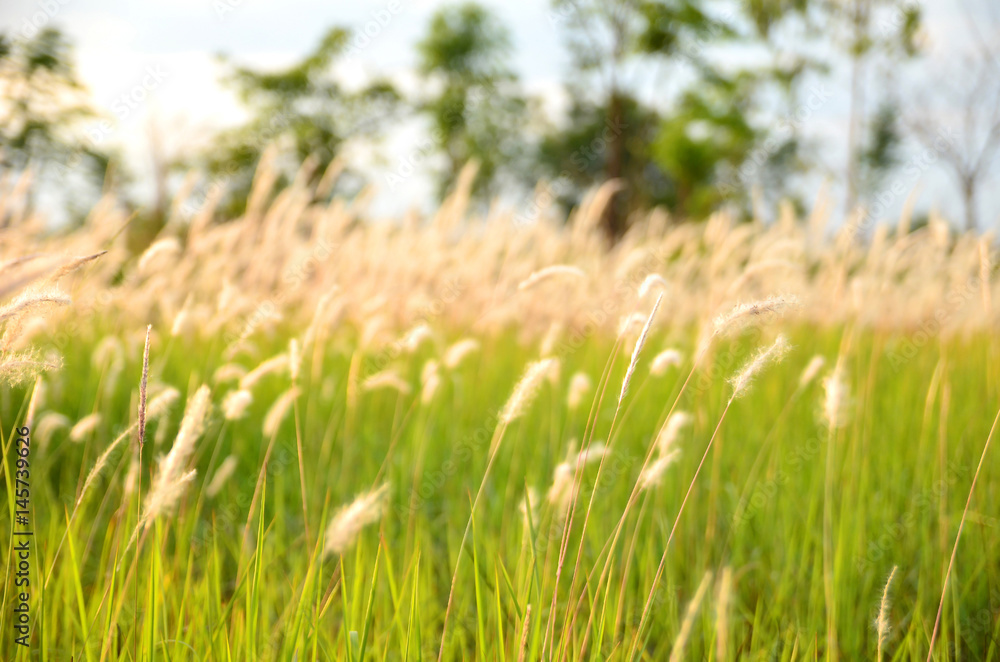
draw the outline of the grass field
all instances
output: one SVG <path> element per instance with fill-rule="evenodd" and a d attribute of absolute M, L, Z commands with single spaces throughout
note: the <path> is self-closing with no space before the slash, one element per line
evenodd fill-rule
<path fill-rule="evenodd" d="M 16 532 L 19 427 L 30 425 L 30 633 L 27 647 L 16 645 L 16 535 L 1 553 L 5 571 L 0 648 L 10 660 L 397 660 L 926 659 L 932 642 L 934 659 L 1000 660 L 1000 465 L 988 448 L 967 513 L 962 517 L 1000 399 L 1000 371 L 992 327 L 953 307 L 931 327 L 888 318 L 914 290 L 912 278 L 884 274 L 894 291 L 834 320 L 820 315 L 845 304 L 822 295 L 826 275 L 851 261 L 805 261 L 811 290 L 783 314 L 749 312 L 711 336 L 709 318 L 728 300 L 694 294 L 635 297 L 597 326 L 539 322 L 546 308 L 575 305 L 556 283 L 528 283 L 523 322 L 482 325 L 485 313 L 452 315 L 445 306 L 371 327 L 370 292 L 359 278 L 348 313 L 315 314 L 327 281 L 311 271 L 307 291 L 282 300 L 284 319 L 247 329 L 248 307 L 219 324 L 192 304 L 192 292 L 224 288 L 219 264 L 195 256 L 158 271 L 111 251 L 71 276 L 74 302 L 25 338 L 40 356 L 58 348 L 62 365 L 1 391 L 6 502 L 0 530 Z M 453 255 L 411 270 L 441 274 L 450 263 L 495 279 L 515 249 L 485 265 Z M 548 250 L 547 264 L 578 260 L 589 275 L 602 272 L 590 253 Z M 668 284 L 681 285 L 689 263 L 675 258 L 653 265 Z M 792 347 L 778 362 L 751 363 L 781 332 Z M 734 255 L 733 278 L 720 278 L 731 300 L 747 299 L 730 284 L 750 268 Z M 253 274 L 252 302 L 282 288 Z M 141 389 L 146 320 L 151 322 L 147 389 Z M 712 263 L 710 226 L 691 252 Z M 751 384 L 728 381 L 749 362 L 758 373 Z M 415 299 L 417 286 L 395 291 L 381 282 L 385 297 Z M 951 260 L 969 262 L 957 243 L 947 248 Z M 148 394 L 140 456 L 140 399 Z M 965 522 L 947 584 L 945 578 L 961 522 Z M 343 274 L 349 245 L 329 269 Z M 619 316 L 639 315 L 616 333 Z M 793 280 L 760 285 L 775 291 Z M 568 270 L 548 280 L 579 278 Z M 608 301 L 590 290 L 586 301 Z"/>

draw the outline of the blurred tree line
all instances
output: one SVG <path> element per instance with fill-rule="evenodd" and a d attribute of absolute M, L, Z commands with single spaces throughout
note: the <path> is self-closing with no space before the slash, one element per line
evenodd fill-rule
<path fill-rule="evenodd" d="M 324 198 L 360 188 L 359 173 L 344 169 L 344 154 L 361 144 L 370 154 L 394 125 L 416 117 L 424 123 L 427 137 L 420 163 L 435 177 L 437 196 L 447 195 L 467 161 L 479 164 L 473 192 L 482 202 L 511 191 L 530 192 L 543 179 L 557 203 L 567 208 L 579 203 L 585 191 L 611 178 L 622 183 L 602 221 L 612 241 L 625 231 L 632 211 L 663 205 L 678 219 L 701 219 L 725 205 L 749 217 L 759 197 L 796 199 L 795 181 L 820 167 L 822 159 L 801 128 L 835 94 L 826 83 L 833 58 L 850 64 L 849 98 L 850 114 L 846 132 L 848 159 L 843 172 L 848 210 L 869 200 L 898 166 L 906 127 L 891 85 L 880 85 L 875 100 L 864 96 L 897 63 L 919 56 L 920 11 L 911 0 L 754 0 L 726 4 L 704 0 L 551 0 L 550 17 L 573 56 L 563 87 L 568 104 L 564 118 L 547 117 L 540 99 L 529 95 L 512 67 L 513 36 L 493 12 L 473 2 L 443 7 L 433 15 L 416 50 L 419 93 L 406 95 L 389 80 L 373 80 L 360 89 L 346 89 L 334 72 L 349 54 L 351 29 L 335 26 L 298 62 L 282 70 L 254 70 L 224 57 L 228 72 L 225 80 L 251 114 L 245 125 L 220 132 L 204 153 L 168 164 L 173 168 L 203 172 L 203 192 L 213 186 L 221 198 L 217 213 L 223 218 L 242 214 L 258 161 L 267 148 L 278 150 L 278 178 L 289 181 L 306 161 L 315 184 L 337 171 L 336 185 L 315 187 Z M 4 101 L 0 117 L 0 166 L 9 172 L 56 163 L 85 163 L 104 187 L 110 156 L 74 129 L 96 114 L 81 98 L 68 47 L 59 32 L 47 29 L 31 40 L 0 40 L 0 80 Z M 669 89 L 650 100 L 640 93 L 644 76 Z M 394 155 L 386 155 L 388 184 L 404 177 Z M 961 173 L 967 190 L 970 169 L 979 177 L 990 168 L 984 157 Z M 153 226 L 164 223 L 166 199 L 146 214 Z M 926 119 L 912 133 L 925 138 L 934 132 Z"/>

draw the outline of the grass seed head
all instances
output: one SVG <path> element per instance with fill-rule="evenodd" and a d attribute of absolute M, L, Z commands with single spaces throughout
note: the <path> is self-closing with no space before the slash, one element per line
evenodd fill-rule
<path fill-rule="evenodd" d="M 654 376 L 661 376 L 665 374 L 668 368 L 680 366 L 683 361 L 683 356 L 679 350 L 673 348 L 669 348 L 660 352 L 652 361 L 650 367 L 650 373 Z"/>
<path fill-rule="evenodd" d="M 360 495 L 350 504 L 341 508 L 328 524 L 325 534 L 324 551 L 325 555 L 341 554 L 354 544 L 362 529 L 379 521 L 383 515 L 387 503 L 390 486 L 385 484 L 375 490 Z"/>
<path fill-rule="evenodd" d="M 223 401 L 222 407 L 225 420 L 238 420 L 244 417 L 248 408 L 253 403 L 253 397 L 252 392 L 244 389 L 238 389 L 227 394 Z"/>
<path fill-rule="evenodd" d="M 518 286 L 518 291 L 523 291 L 532 288 L 545 281 L 554 278 L 577 279 L 581 280 L 586 279 L 586 273 L 581 269 L 577 267 L 569 265 L 553 265 L 544 268 L 533 273 L 527 278 L 520 282 Z"/>
<path fill-rule="evenodd" d="M 773 363 L 779 362 L 792 348 L 784 334 L 779 334 L 775 341 L 768 347 L 760 351 L 737 373 L 729 381 L 733 388 L 732 400 L 743 396 L 754 380 L 764 368 Z"/>
<path fill-rule="evenodd" d="M 523 415 L 533 400 L 541 385 L 551 369 L 557 364 L 557 359 L 549 358 L 529 364 L 524 374 L 511 395 L 500 414 L 500 419 L 504 424 L 508 424 Z"/>
<path fill-rule="evenodd" d="M 592 383 L 590 378 L 585 372 L 577 372 L 571 377 L 567 395 L 567 405 L 571 411 L 576 411 L 582 403 L 584 398 L 589 394 L 592 389 Z"/>
<path fill-rule="evenodd" d="M 456 369 L 463 361 L 468 356 L 479 349 L 480 345 L 478 341 L 470 338 L 466 338 L 458 341 L 450 346 L 445 352 L 442 361 L 445 366 L 450 370 Z"/>

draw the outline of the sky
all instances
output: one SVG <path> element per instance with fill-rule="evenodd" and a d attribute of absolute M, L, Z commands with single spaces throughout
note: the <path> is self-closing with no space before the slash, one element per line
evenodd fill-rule
<path fill-rule="evenodd" d="M 0 5 L 0 30 L 26 36 L 47 25 L 61 28 L 74 42 L 78 72 L 92 94 L 96 106 L 106 111 L 112 121 L 93 135 L 98 144 L 121 145 L 131 166 L 141 175 L 149 172 L 149 135 L 154 131 L 161 135 L 167 154 L 183 155 L 196 152 L 216 128 L 236 125 L 246 116 L 231 92 L 219 84 L 221 68 L 215 56 L 223 52 L 243 64 L 275 68 L 294 62 L 313 47 L 331 25 L 344 25 L 371 36 L 357 41 L 336 72 L 349 83 L 358 83 L 375 75 L 387 75 L 414 89 L 415 46 L 434 11 L 447 3 L 440 0 L 379 0 L 267 2 L 258 0 L 7 0 Z M 570 60 L 562 36 L 560 19 L 547 0 L 484 0 L 510 29 L 514 40 L 513 66 L 530 92 L 543 96 L 553 114 L 564 104 L 559 85 L 570 76 Z M 874 92 L 890 77 L 903 91 L 925 87 L 931 71 L 943 71 L 968 42 L 968 22 L 960 8 L 981 11 L 975 0 L 929 0 L 923 3 L 929 53 L 917 64 L 892 72 L 878 72 L 870 82 Z M 821 157 L 832 175 L 833 194 L 837 194 L 835 174 L 844 162 L 848 103 L 846 68 L 835 66 L 832 78 L 811 83 L 824 102 L 809 117 L 806 128 L 820 147 Z M 959 201 L 947 172 L 921 160 L 921 168 L 908 168 L 896 178 L 906 190 L 919 189 L 918 209 L 937 207 L 958 222 Z M 378 211 L 396 215 L 411 206 L 428 209 L 432 187 L 428 178 L 415 176 L 388 192 L 384 170 L 370 172 L 379 188 Z M 420 126 L 412 123 L 391 130 L 382 147 L 390 169 L 413 154 L 420 137 Z M 641 96 L 652 104 L 663 101 L 676 80 L 676 72 L 645 68 L 632 72 Z M 1000 225 L 1000 189 L 986 184 L 980 207 L 982 224 L 992 229 Z M 884 215 L 893 223 L 906 195 L 892 195 Z M 819 189 L 823 175 L 815 175 L 807 182 L 807 199 Z M 908 165 L 921 157 L 915 148 L 906 155 Z M 958 110 L 943 102 L 940 113 L 955 114 Z M 921 103 L 916 94 L 903 102 Z"/>

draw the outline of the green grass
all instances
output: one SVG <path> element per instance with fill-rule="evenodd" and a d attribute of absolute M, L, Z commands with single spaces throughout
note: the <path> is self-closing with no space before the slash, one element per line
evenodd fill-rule
<path fill-rule="evenodd" d="M 563 529 L 546 503 L 528 524 L 518 506 L 530 486 L 543 497 L 572 440 L 585 438 L 588 407 L 574 414 L 566 410 L 566 386 L 573 371 L 586 370 L 597 384 L 614 346 L 596 337 L 563 356 L 560 382 L 545 385 L 525 416 L 506 429 L 463 551 L 459 545 L 483 477 L 499 411 L 536 349 L 519 345 L 511 335 L 482 339 L 483 347 L 447 378 L 432 405 L 388 391 L 361 394 L 355 410 L 346 407 L 353 338 L 340 336 L 305 356 L 297 410 L 285 418 L 264 468 L 269 440 L 260 425 L 269 405 L 290 385 L 287 374 L 271 375 L 256 386 L 249 417 L 226 423 L 217 409 L 196 450 L 197 478 L 174 517 L 161 517 L 135 548 L 123 551 L 136 522 L 137 498 L 122 493 L 131 451 L 125 444 L 85 498 L 43 592 L 42 586 L 84 478 L 102 449 L 135 418 L 142 349 L 131 343 L 116 380 L 107 366 L 91 364 L 92 343 L 68 345 L 63 369 L 50 377 L 45 411 L 60 411 L 74 421 L 96 410 L 104 417 L 96 434 L 76 445 L 60 430 L 44 445 L 35 440 L 31 460 L 33 550 L 31 647 L 15 647 L 11 618 L 14 595 L 11 549 L 0 552 L 7 577 L 0 620 L 0 646 L 5 659 L 88 660 L 436 660 L 453 570 L 461 557 L 443 659 L 517 660 L 523 643 L 526 659 L 627 660 L 635 642 L 642 644 L 633 659 L 667 659 L 691 599 L 708 571 L 713 576 L 687 642 L 687 659 L 715 659 L 718 637 L 726 637 L 730 659 L 805 660 L 828 658 L 828 623 L 833 623 L 841 659 L 875 659 L 877 635 L 873 625 L 886 577 L 899 566 L 890 594 L 892 628 L 884 659 L 925 660 L 951 549 L 977 463 L 996 411 L 1000 373 L 992 339 L 979 337 L 927 342 L 912 358 L 897 362 L 901 339 L 874 332 L 856 333 L 845 358 L 851 396 L 849 423 L 830 438 L 821 416 L 822 384 L 797 390 L 801 369 L 816 352 L 835 362 L 842 332 L 799 328 L 790 335 L 796 349 L 783 363 L 768 369 L 726 416 L 671 542 L 644 631 L 637 630 L 674 517 L 730 393 L 725 380 L 755 346 L 749 338 L 718 345 L 677 402 L 695 421 L 681 436 L 682 457 L 658 488 L 641 494 L 613 550 L 607 548 L 652 441 L 691 366 L 649 378 L 648 362 L 667 339 L 651 337 L 613 432 L 585 533 L 580 531 L 598 470 L 588 466 L 558 586 L 555 581 Z M 935 650 L 936 659 L 1000 660 L 1000 458 L 993 451 L 984 463 L 958 552 Z M 392 486 L 390 506 L 380 525 L 367 528 L 344 557 L 322 557 L 322 531 L 340 504 L 388 479 Z M 219 342 L 173 340 L 153 344 L 150 377 L 191 394 L 222 363 Z M 12 531 L 13 430 L 21 424 L 30 388 L 0 392 L 8 509 L 0 517 L 0 531 Z M 141 487 L 148 489 L 156 456 L 168 451 L 182 414 L 182 405 L 148 429 Z M 627 356 L 621 351 L 612 367 L 605 398 L 595 408 L 593 440 L 607 440 Z M 827 608 L 824 581 L 824 499 L 828 454 L 831 486 L 832 611 Z M 239 457 L 239 471 L 214 499 L 203 494 L 217 467 L 229 453 Z M 717 626 L 718 583 L 725 567 L 733 570 L 727 632 Z M 417 357 L 392 360 L 414 385 L 432 349 L 426 344 Z M 308 522 L 304 522 L 296 436 L 303 445 Z M 248 368 L 287 346 L 277 338 L 255 358 L 238 357 Z M 216 406 L 231 386 L 212 386 Z M 377 350 L 361 373 L 373 372 Z M 597 583 L 610 553 L 609 575 Z"/>

